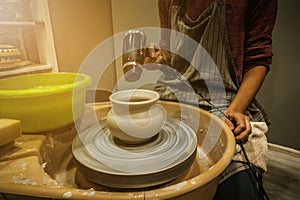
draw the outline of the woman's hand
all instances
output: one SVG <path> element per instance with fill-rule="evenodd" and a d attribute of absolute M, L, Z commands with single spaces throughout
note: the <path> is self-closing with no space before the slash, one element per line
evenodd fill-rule
<path fill-rule="evenodd" d="M 242 143 L 246 142 L 251 131 L 250 121 L 249 117 L 243 114 L 251 102 L 255 97 L 261 86 L 264 80 L 267 71 L 266 67 L 262 66 L 255 66 L 244 74 L 244 76 L 238 91 L 235 97 L 227 109 L 226 112 L 230 120 L 225 120 L 226 122 L 232 130 L 234 134 L 237 141 Z"/>
<path fill-rule="evenodd" d="M 243 143 L 247 142 L 248 138 L 248 137 L 251 132 L 250 118 L 242 113 L 230 111 L 226 111 L 227 117 L 224 121 L 230 128 L 234 134 L 237 143 Z"/>
<path fill-rule="evenodd" d="M 168 62 L 170 58 L 170 53 L 166 51 L 162 50 L 157 50 L 159 49 L 155 47 L 154 43 L 150 43 L 148 49 L 147 47 L 147 52 L 148 56 L 146 56 L 144 60 L 144 64 L 143 67 L 149 70 L 156 70 L 160 68 L 160 64 Z"/>

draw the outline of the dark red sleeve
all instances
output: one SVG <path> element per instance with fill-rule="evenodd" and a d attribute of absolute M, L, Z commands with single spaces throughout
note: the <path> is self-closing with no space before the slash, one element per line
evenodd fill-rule
<path fill-rule="evenodd" d="M 272 32 L 274 27 L 277 11 L 277 4 L 278 4 L 277 0 L 249 0 L 248 3 L 247 13 L 245 21 L 246 28 L 245 33 L 245 54 L 244 69 L 244 73 L 250 69 L 256 66 L 265 66 L 269 69 L 270 63 L 271 65 L 273 55 L 272 50 Z"/>

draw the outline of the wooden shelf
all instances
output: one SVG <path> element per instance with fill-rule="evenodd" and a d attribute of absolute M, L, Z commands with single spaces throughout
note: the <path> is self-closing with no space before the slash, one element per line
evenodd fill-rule
<path fill-rule="evenodd" d="M 21 15 L 17 18 L 9 17 L 0 19 L 0 27 L 3 28 L 3 33 L 0 37 L 0 43 L 9 44 L 20 50 L 22 54 L 22 60 L 27 60 L 33 63 L 44 63 L 40 64 L 29 65 L 22 67 L 13 67 L 10 69 L 6 68 L 6 69 L 0 68 L 0 78 L 9 77 L 17 75 L 50 71 L 58 71 L 58 67 L 54 42 L 48 4 L 48 0 L 20 0 L 18 1 L 13 1 L 17 11 Z M 25 3 L 27 6 L 24 7 Z"/>
<path fill-rule="evenodd" d="M 44 25 L 44 22 L 40 21 L 0 21 L 0 26 L 16 26 L 20 27 L 21 26 L 29 26 Z"/>
<path fill-rule="evenodd" d="M 3 78 L 11 77 L 13 76 L 27 74 L 37 73 L 44 72 L 49 72 L 53 71 L 53 67 L 49 65 L 41 65 L 36 64 L 32 65 L 22 67 L 19 67 L 15 69 L 11 70 L 4 70 L 0 71 L 0 79 Z"/>

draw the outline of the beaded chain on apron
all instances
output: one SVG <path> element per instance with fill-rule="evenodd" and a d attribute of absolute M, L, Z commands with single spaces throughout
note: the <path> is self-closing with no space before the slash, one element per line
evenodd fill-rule
<path fill-rule="evenodd" d="M 176 69 L 185 79 L 191 86 L 193 90 L 193 94 L 189 91 L 185 91 L 184 86 L 180 86 L 182 80 L 178 80 L 176 77 L 172 79 L 168 74 L 163 75 L 159 81 L 155 91 L 160 93 L 161 99 L 181 102 L 199 106 L 202 108 L 210 110 L 213 113 L 218 115 L 219 111 L 223 112 L 228 106 L 235 96 L 238 90 L 239 84 L 235 71 L 234 63 L 231 55 L 229 42 L 227 34 L 225 4 L 225 0 L 216 0 L 195 20 L 190 19 L 185 10 L 185 1 L 179 0 L 174 0 L 171 15 L 171 27 L 172 30 L 170 46 L 171 58 L 169 65 Z M 260 123 L 266 119 L 265 114 L 263 110 L 256 101 L 253 100 L 245 114 L 249 115 L 252 121 Z M 233 162 L 223 173 L 220 178 L 224 180 L 235 173 L 248 167 L 242 163 Z M 264 134 L 266 130 L 262 130 L 256 142 L 262 141 L 263 150 L 266 140 Z M 240 151 L 236 156 L 237 160 L 243 160 Z M 192 38 L 198 45 L 195 45 L 191 40 L 186 38 L 187 35 Z M 199 48 L 199 43 L 201 47 L 200 53 L 196 53 Z M 261 168 L 265 168 L 264 162 Z M 193 60 L 192 65 L 189 61 Z"/>

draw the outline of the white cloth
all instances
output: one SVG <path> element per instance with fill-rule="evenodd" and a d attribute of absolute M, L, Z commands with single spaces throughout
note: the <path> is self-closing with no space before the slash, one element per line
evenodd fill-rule
<path fill-rule="evenodd" d="M 248 138 L 248 141 L 245 143 L 243 145 L 247 155 L 251 163 L 262 173 L 264 173 L 267 169 L 267 151 L 268 151 L 266 134 L 268 130 L 268 125 L 264 122 L 250 122 L 251 124 L 252 131 Z M 220 177 L 220 182 L 224 181 L 226 179 L 232 175 L 247 168 L 247 166 L 240 161 L 245 162 L 246 162 L 245 157 L 239 144 L 236 145 L 236 150 L 232 160 L 234 161 L 230 163 L 230 164 L 223 172 Z"/>

